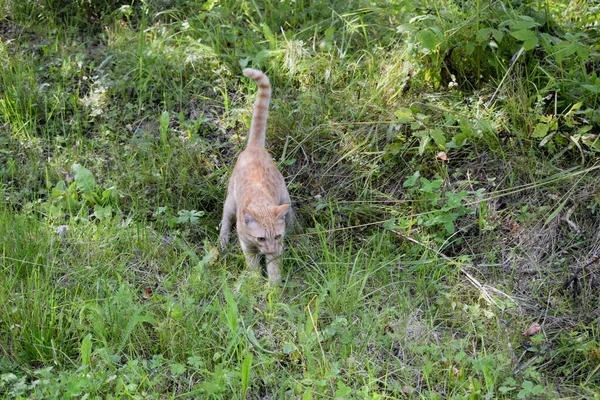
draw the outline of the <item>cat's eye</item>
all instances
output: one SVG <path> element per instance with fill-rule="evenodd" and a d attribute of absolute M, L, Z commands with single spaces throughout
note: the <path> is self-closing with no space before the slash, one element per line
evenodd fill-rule
<path fill-rule="evenodd" d="M 265 240 L 265 237 L 259 237 L 256 239 L 260 242 L 265 242 L 266 238 Z"/>
<path fill-rule="evenodd" d="M 277 235 L 273 238 L 276 240 L 280 240 L 282 236 L 281 235 Z"/>

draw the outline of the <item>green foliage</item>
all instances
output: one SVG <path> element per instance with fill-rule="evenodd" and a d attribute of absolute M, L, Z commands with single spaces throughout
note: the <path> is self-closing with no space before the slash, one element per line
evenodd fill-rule
<path fill-rule="evenodd" d="M 365 399 L 408 398 L 497 399 L 597 396 L 600 335 L 597 328 L 598 299 L 593 267 L 579 267 L 598 250 L 598 73 L 597 12 L 587 2 L 410 1 L 374 2 L 362 0 L 339 2 L 222 0 L 198 2 L 188 0 L 106 1 L 4 1 L 0 2 L 0 251 L 0 398 L 240 398 Z M 298 223 L 287 237 L 282 285 L 269 285 L 258 273 L 247 271 L 238 245 L 219 250 L 217 233 L 228 177 L 237 154 L 244 146 L 256 88 L 240 75 L 245 66 L 265 69 L 274 85 L 266 143 L 289 186 Z M 545 310 L 542 334 L 524 338 L 522 331 L 539 316 L 539 308 Z M 577 273 L 570 288 L 562 284 Z"/>
<path fill-rule="evenodd" d="M 74 1 L 62 0 L 48 0 L 34 1 L 28 0 L 23 2 L 7 1 L 7 7 L 12 15 L 23 21 L 31 24 L 43 22 L 59 25 L 65 24 L 82 31 L 98 32 L 104 24 L 109 23 L 121 17 L 131 18 L 134 9 L 136 16 L 141 17 L 144 13 L 149 11 L 148 2 L 136 0 L 132 1 L 92 0 L 78 0 Z"/>
<path fill-rule="evenodd" d="M 52 218 L 61 218 L 68 214 L 75 216 L 80 216 L 86 218 L 91 214 L 100 221 L 110 219 L 115 214 L 119 212 L 119 196 L 116 188 L 112 187 L 104 190 L 96 184 L 93 174 L 87 169 L 78 163 L 72 165 L 73 181 L 68 187 L 64 180 L 59 181 L 56 185 L 50 192 L 50 197 L 48 201 L 41 203 L 41 209 Z"/>
<path fill-rule="evenodd" d="M 204 214 L 204 212 L 194 210 L 190 211 L 186 210 L 181 210 L 178 212 L 178 216 L 175 223 L 180 224 L 187 224 L 194 225 L 198 224 L 200 219 Z"/>
<path fill-rule="evenodd" d="M 409 232 L 418 227 L 424 230 L 420 237 L 426 243 L 433 240 L 443 245 L 455 234 L 456 224 L 460 218 L 474 211 L 465 205 L 468 198 L 480 198 L 483 191 L 471 192 L 463 190 L 459 192 L 444 192 L 443 188 L 444 180 L 440 179 L 429 180 L 421 176 L 418 170 L 404 182 L 403 186 L 408 189 L 408 198 L 415 204 L 408 216 L 404 217 L 397 216 L 386 222 L 385 226 L 389 229 Z"/>
<path fill-rule="evenodd" d="M 553 151 L 561 150 L 565 146 L 579 150 L 583 160 L 587 149 L 597 152 L 599 146 L 596 135 L 590 133 L 594 126 L 599 127 L 600 116 L 595 106 L 598 101 L 599 73 L 589 66 L 598 63 L 597 53 L 591 53 L 589 43 L 594 41 L 593 35 L 584 31 L 573 33 L 560 30 L 549 9 L 538 9 L 526 3 L 506 7 L 502 2 L 468 1 L 442 10 L 426 1 L 411 10 L 409 22 L 399 25 L 398 30 L 405 35 L 414 58 L 422 66 L 421 71 L 424 80 L 436 87 L 476 88 L 490 82 L 501 85 L 494 96 L 505 86 L 510 87 L 510 80 L 524 80 L 528 98 L 526 107 L 534 113 L 541 122 L 534 127 L 525 126 L 540 147 L 547 146 Z M 431 133 L 422 132 L 422 138 L 432 138 Z M 435 7 L 435 12 L 431 14 L 427 6 Z M 574 122 L 571 114 L 579 114 Z M 470 13 L 474 5 L 476 12 Z M 457 25 L 456 20 L 465 21 Z"/>
<path fill-rule="evenodd" d="M 418 155 L 423 156 L 425 152 L 434 153 L 460 148 L 478 143 L 487 143 L 490 147 L 494 147 L 498 140 L 491 121 L 482 118 L 472 121 L 459 114 L 441 110 L 441 116 L 425 112 L 415 105 L 410 108 L 401 107 L 394 112 L 397 133 L 390 143 L 384 149 L 387 159 L 392 160 L 406 147 L 406 142 L 411 138 L 418 142 Z M 411 137 L 406 137 L 409 132 Z"/>
<path fill-rule="evenodd" d="M 532 396 L 534 397 L 539 395 L 543 393 L 544 392 L 544 388 L 540 385 L 535 385 L 530 381 L 524 381 L 522 384 L 522 389 L 518 392 L 517 397 L 517 398 L 522 399 L 531 398 Z"/>

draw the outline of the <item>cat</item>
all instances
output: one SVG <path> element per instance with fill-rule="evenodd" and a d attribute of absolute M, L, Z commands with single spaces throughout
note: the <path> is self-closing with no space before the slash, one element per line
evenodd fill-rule
<path fill-rule="evenodd" d="M 268 77 L 259 70 L 247 68 L 242 71 L 244 75 L 256 81 L 258 85 L 258 92 L 253 111 L 247 146 L 239 156 L 228 184 L 228 189 L 224 205 L 220 233 L 220 241 L 223 248 L 227 245 L 233 221 L 235 218 L 238 237 L 249 270 L 260 270 L 260 255 L 265 256 L 268 279 L 274 282 L 282 280 L 279 265 L 283 251 L 283 243 L 286 226 L 291 224 L 292 218 L 291 200 L 282 175 L 277 169 L 271 157 L 265 148 L 266 124 L 269 104 L 271 96 L 271 86 Z"/>

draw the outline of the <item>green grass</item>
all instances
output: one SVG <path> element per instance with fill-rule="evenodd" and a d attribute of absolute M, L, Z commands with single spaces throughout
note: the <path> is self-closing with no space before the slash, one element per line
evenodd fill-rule
<path fill-rule="evenodd" d="M 0 281 L 0 398 L 51 398 L 396 399 L 509 399 L 600 398 L 600 313 L 598 277 L 600 191 L 598 86 L 600 46 L 594 9 L 585 2 L 535 2 L 442 1 L 336 2 L 223 0 L 198 4 L 186 0 L 135 2 L 122 6 L 102 1 L 0 2 Z M 298 220 L 286 243 L 282 285 L 275 286 L 245 269 L 243 256 L 237 244 L 218 250 L 217 231 L 229 173 L 245 142 L 256 87 L 240 74 L 245 66 L 264 69 L 274 86 L 266 142 L 288 183 Z M 543 329 L 532 337 L 521 334 L 536 321 Z"/>

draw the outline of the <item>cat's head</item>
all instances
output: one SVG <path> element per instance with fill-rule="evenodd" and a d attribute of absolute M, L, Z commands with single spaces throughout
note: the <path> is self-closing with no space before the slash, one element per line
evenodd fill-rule
<path fill-rule="evenodd" d="M 268 207 L 258 210 L 247 208 L 244 212 L 245 235 L 246 239 L 252 242 L 261 254 L 270 255 L 278 253 L 283 243 L 283 239 L 285 232 L 285 216 L 290 210 L 290 204 L 284 204 L 279 206 Z"/>

